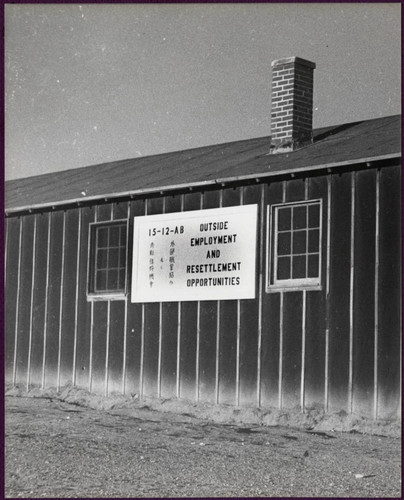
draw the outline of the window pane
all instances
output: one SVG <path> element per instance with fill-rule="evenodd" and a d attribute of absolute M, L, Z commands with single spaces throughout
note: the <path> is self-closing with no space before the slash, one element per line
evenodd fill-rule
<path fill-rule="evenodd" d="M 315 228 L 320 226 L 320 206 L 317 202 L 316 204 L 310 205 L 309 208 L 309 227 Z"/>
<path fill-rule="evenodd" d="M 121 269 L 119 272 L 118 276 L 119 280 L 118 287 L 119 289 L 124 290 L 125 286 L 125 269 Z"/>
<path fill-rule="evenodd" d="M 307 231 L 298 231 L 293 233 L 293 254 L 305 254 L 306 252 Z"/>
<path fill-rule="evenodd" d="M 98 228 L 97 232 L 98 238 L 97 240 L 98 248 L 107 248 L 108 244 L 108 228 Z"/>
<path fill-rule="evenodd" d="M 292 278 L 294 279 L 298 279 L 305 278 L 306 276 L 306 256 L 296 256 L 294 257 L 293 258 L 293 263 Z"/>
<path fill-rule="evenodd" d="M 308 249 L 309 253 L 312 253 L 319 252 L 319 235 L 320 233 L 318 229 L 313 229 L 315 230 L 309 230 L 309 242 Z"/>
<path fill-rule="evenodd" d="M 289 207 L 285 208 L 278 208 L 278 231 L 288 230 L 291 229 L 291 209 L 292 208 Z"/>
<path fill-rule="evenodd" d="M 285 279 L 289 279 L 290 277 L 290 257 L 280 257 L 278 260 L 277 279 L 280 280 Z"/>
<path fill-rule="evenodd" d="M 109 250 L 109 268 L 117 268 L 118 266 L 119 249 L 115 248 L 113 248 Z"/>
<path fill-rule="evenodd" d="M 285 233 L 279 233 L 278 236 L 278 255 L 290 255 L 291 251 L 291 235 L 290 231 Z"/>
<path fill-rule="evenodd" d="M 319 255 L 317 254 L 315 255 L 309 255 L 308 258 L 308 277 L 312 278 L 320 276 L 319 275 Z"/>
<path fill-rule="evenodd" d="M 123 248 L 119 249 L 120 256 L 119 257 L 120 261 L 119 262 L 119 267 L 124 268 L 126 267 L 126 248 Z"/>
<path fill-rule="evenodd" d="M 293 229 L 302 229 L 307 227 L 306 212 L 306 206 L 299 206 L 293 208 Z"/>
<path fill-rule="evenodd" d="M 96 291 L 102 291 L 106 290 L 107 283 L 106 280 L 107 276 L 107 272 L 105 271 L 98 271 L 96 275 Z"/>
<path fill-rule="evenodd" d="M 114 270 L 110 270 L 109 272 L 108 270 L 108 290 L 117 290 L 118 288 L 118 271 Z"/>
<path fill-rule="evenodd" d="M 120 228 L 116 226 L 113 226 L 109 228 L 109 246 L 119 246 L 120 239 L 119 234 L 119 230 Z"/>
<path fill-rule="evenodd" d="M 106 249 L 100 249 L 102 250 L 98 250 L 97 257 L 97 261 L 96 266 L 97 264 L 97 269 L 105 269 L 107 268 L 108 258 L 108 250 Z"/>
<path fill-rule="evenodd" d="M 120 229 L 120 246 L 125 247 L 126 245 L 126 226 L 121 226 Z"/>
<path fill-rule="evenodd" d="M 100 269 L 107 269 L 108 265 L 108 249 L 106 248 L 102 248 L 104 249 L 98 250 L 97 257 L 97 270 Z"/>

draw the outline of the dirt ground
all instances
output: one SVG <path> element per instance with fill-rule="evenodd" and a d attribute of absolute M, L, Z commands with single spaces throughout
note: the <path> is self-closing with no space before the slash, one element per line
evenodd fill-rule
<path fill-rule="evenodd" d="M 194 405 L 173 408 L 171 401 L 154 403 L 119 396 L 102 398 L 68 386 L 63 392 L 34 390 L 27 393 L 18 388 L 6 391 L 5 460 L 5 497 L 10 498 L 68 498 L 247 497 L 401 497 L 401 440 L 398 434 L 399 426 L 379 426 L 362 433 L 357 422 L 350 420 L 350 431 L 339 432 L 330 428 L 331 424 L 337 427 L 338 419 L 328 420 L 328 431 L 321 430 L 324 420 L 319 419 L 316 425 L 306 420 L 303 425 L 295 426 L 277 416 L 277 423 L 265 422 L 262 415 L 242 415 L 236 410 L 198 407 L 199 415 Z"/>

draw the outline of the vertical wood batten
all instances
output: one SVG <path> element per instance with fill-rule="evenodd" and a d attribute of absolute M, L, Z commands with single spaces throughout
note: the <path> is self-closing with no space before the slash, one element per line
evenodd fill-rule
<path fill-rule="evenodd" d="M 280 322 L 279 327 L 280 331 L 279 350 L 279 364 L 278 387 L 278 409 L 282 409 L 282 395 L 283 397 L 282 390 L 283 386 L 282 382 L 283 374 L 283 320 L 284 298 L 284 294 L 282 290 L 280 293 Z"/>
<path fill-rule="evenodd" d="M 107 319 L 106 332 L 105 363 L 104 386 L 104 392 L 105 396 L 108 396 L 109 390 L 109 361 L 110 351 L 109 347 L 110 343 L 111 316 L 111 301 L 109 298 L 107 301 Z M 110 220 L 113 221 L 114 217 L 114 203 L 110 203 Z"/>
<path fill-rule="evenodd" d="M 74 325 L 74 332 L 73 355 L 72 382 L 74 387 L 76 384 L 76 376 L 77 354 L 77 347 L 78 325 L 78 316 L 79 288 L 80 266 L 80 257 L 81 235 L 81 227 L 82 209 L 78 207 L 78 218 L 77 241 L 76 269 L 75 297 L 75 302 Z"/>
<path fill-rule="evenodd" d="M 257 352 L 257 376 L 256 395 L 257 407 L 261 408 L 261 369 L 262 347 L 262 326 L 263 304 L 263 275 L 264 257 L 263 253 L 264 245 L 264 230 L 265 214 L 264 210 L 265 196 L 265 185 L 261 184 L 260 194 L 261 198 L 260 200 L 259 239 L 260 242 L 259 247 L 258 260 L 259 264 L 258 287 L 258 322 L 257 326 L 258 330 L 257 335 L 258 335 Z"/>
<path fill-rule="evenodd" d="M 177 398 L 180 398 L 181 392 L 180 393 L 181 388 L 180 384 L 181 354 L 181 302 L 178 302 L 178 313 L 177 336 L 177 350 L 176 355 L 177 357 L 176 362 L 177 360 L 176 367 L 176 394 Z"/>
<path fill-rule="evenodd" d="M 301 376 L 300 399 L 300 403 L 301 411 L 304 412 L 305 410 L 305 389 L 306 381 L 305 376 L 306 362 L 306 318 L 307 296 L 307 291 L 303 289 L 302 294 L 302 341 L 301 364 Z M 304 198 L 307 202 L 308 198 L 308 180 L 306 177 L 304 180 L 305 184 L 304 191 Z M 309 227 L 308 220 L 308 209 L 306 212 L 306 226 Z M 306 255 L 308 252 L 308 237 L 306 240 Z"/>
<path fill-rule="evenodd" d="M 92 388 L 93 364 L 93 349 L 94 327 L 94 301 L 91 301 L 90 306 L 90 341 L 89 374 L 89 382 L 88 380 L 89 388 L 89 392 L 91 392 Z M 90 248 L 91 236 L 91 232 L 89 229 L 88 238 L 88 249 L 87 260 L 88 266 L 90 261 Z M 98 222 L 98 207 L 95 207 L 94 214 L 94 222 Z"/>
<path fill-rule="evenodd" d="M 63 315 L 64 275 L 65 251 L 66 227 L 66 213 L 67 212 L 63 211 L 62 236 L 62 248 L 61 271 L 60 291 L 59 306 L 59 315 L 58 338 L 58 349 L 57 372 L 57 392 L 60 388 L 61 366 L 61 360 L 62 338 L 62 326 L 63 324 L 62 319 Z"/>
<path fill-rule="evenodd" d="M 216 377 L 215 382 L 215 401 L 217 405 L 219 402 L 219 382 L 220 372 L 219 374 L 220 367 L 219 363 L 220 347 L 220 319 L 221 301 L 217 299 L 217 311 L 216 334 L 216 354 L 215 373 Z M 224 190 L 220 189 L 219 196 L 219 208 L 222 208 L 223 204 L 223 191 Z"/>
<path fill-rule="evenodd" d="M 236 406 L 240 406 L 240 317 L 241 313 L 240 306 L 240 299 L 237 299 L 237 315 L 236 338 Z"/>
<path fill-rule="evenodd" d="M 141 346 L 140 361 L 140 365 L 139 370 L 140 368 L 139 381 L 139 389 L 140 397 L 142 398 L 144 394 L 144 348 L 145 326 L 145 308 L 143 303 L 142 302 L 141 313 Z"/>
<path fill-rule="evenodd" d="M 92 382 L 93 360 L 93 341 L 94 319 L 94 304 L 92 300 L 90 307 L 90 346 L 89 373 L 89 378 L 88 382 L 89 386 L 89 392 L 91 392 L 92 388 Z"/>
<path fill-rule="evenodd" d="M 219 402 L 219 360 L 220 338 L 220 300 L 218 300 L 217 303 L 217 307 L 216 336 L 216 347 L 215 370 L 215 401 L 217 405 Z"/>
<path fill-rule="evenodd" d="M 18 256 L 17 283 L 16 304 L 16 311 L 15 330 L 14 345 L 13 368 L 13 376 L 12 381 L 14 386 L 16 383 L 17 357 L 18 338 L 19 318 L 19 303 L 20 299 L 21 277 L 21 270 L 22 248 L 22 237 L 23 221 L 19 216 L 19 233 Z"/>
<path fill-rule="evenodd" d="M 128 313 L 128 296 L 125 297 L 124 306 L 124 327 L 123 350 L 122 370 L 121 391 L 124 396 L 126 393 L 126 370 L 127 366 L 126 362 L 127 350 L 127 335 Z"/>
<path fill-rule="evenodd" d="M 105 396 L 108 396 L 109 368 L 109 341 L 110 337 L 111 311 L 111 302 L 109 299 L 107 302 L 107 320 L 106 331 L 106 344 L 105 367 L 104 390 Z"/>
<path fill-rule="evenodd" d="M 160 399 L 161 395 L 161 391 L 162 363 L 162 353 L 163 345 L 162 347 L 163 337 L 163 307 L 162 302 L 159 302 L 159 330 L 158 351 L 158 355 L 157 378 L 157 395 Z M 162 214 L 165 214 L 166 210 L 166 199 L 167 198 L 163 197 L 163 201 Z"/>
<path fill-rule="evenodd" d="M 380 244 L 379 240 L 380 236 L 380 170 L 376 170 L 376 188 L 375 201 L 376 205 L 375 210 L 375 267 L 374 301 L 374 396 L 373 417 L 376 421 L 378 414 L 378 372 L 379 328 L 379 268 Z"/>
<path fill-rule="evenodd" d="M 236 335 L 236 405 L 239 406 L 240 404 L 240 348 L 241 326 L 241 303 L 240 299 L 237 299 L 237 312 Z M 240 188 L 240 206 L 242 206 L 244 202 L 244 196 L 243 185 Z"/>
<path fill-rule="evenodd" d="M 140 364 L 139 389 L 140 397 L 143 398 L 144 394 L 144 361 L 145 339 L 145 305 L 143 302 L 141 305 L 141 345 L 140 360 Z M 144 201 L 145 205 L 145 211 L 144 215 L 147 216 L 148 214 L 148 201 L 147 197 Z"/>
<path fill-rule="evenodd" d="M 326 288 L 326 320 L 325 343 L 325 370 L 324 401 L 325 411 L 328 411 L 329 407 L 329 347 L 330 325 L 330 272 L 331 240 L 331 177 L 329 174 L 327 177 L 327 218 L 326 263 L 326 278 L 325 282 Z"/>
<path fill-rule="evenodd" d="M 129 292 L 128 290 L 125 296 L 124 315 L 123 349 L 122 372 L 122 394 L 126 394 L 126 386 L 127 358 L 127 340 L 128 318 L 128 310 Z M 130 269 L 128 256 L 129 254 L 129 247 L 132 243 L 129 239 L 129 229 L 131 221 L 131 206 L 130 202 L 127 202 L 127 215 L 128 225 L 126 257 L 127 269 Z M 128 283 L 128 275 L 125 282 Z M 130 287 L 130 283 L 126 286 Z"/>
<path fill-rule="evenodd" d="M 307 291 L 303 289 L 302 294 L 302 342 L 301 365 L 301 376 L 300 399 L 300 403 L 301 411 L 304 412 L 305 410 L 305 372 L 306 350 L 306 315 L 307 295 Z"/>
<path fill-rule="evenodd" d="M 196 365 L 195 394 L 195 398 L 196 402 L 199 402 L 200 396 L 200 339 L 201 329 L 200 325 L 201 311 L 201 304 L 199 300 L 197 301 L 196 322 Z M 200 193 L 200 210 L 204 209 L 203 208 L 203 193 Z M 183 208 L 183 202 L 182 204 L 182 210 Z"/>
<path fill-rule="evenodd" d="M 6 274 L 5 270 L 7 269 L 7 257 L 8 253 L 7 251 L 8 247 L 9 231 L 9 220 L 7 217 L 5 220 L 5 232 L 4 251 L 4 277 L 5 289 L 7 284 L 6 281 Z"/>
<path fill-rule="evenodd" d="M 278 408 L 282 410 L 283 402 L 283 393 L 282 395 L 283 387 L 283 332 L 284 301 L 284 293 L 282 290 L 280 293 L 280 319 L 279 330 L 280 334 L 279 345 L 279 363 L 278 386 Z M 286 181 L 282 181 L 282 203 L 286 203 Z"/>
<path fill-rule="evenodd" d="M 37 228 L 37 216 L 35 213 L 34 220 L 33 238 L 32 249 L 32 270 L 30 300 L 30 314 L 29 337 L 28 353 L 27 374 L 27 381 L 26 385 L 28 391 L 30 386 L 31 368 L 32 339 L 33 335 L 33 307 L 35 287 L 35 278 L 36 256 L 36 250 Z"/>
<path fill-rule="evenodd" d="M 349 309 L 349 365 L 348 388 L 348 410 L 351 414 L 353 410 L 353 347 L 354 323 L 354 264 L 355 266 L 354 257 L 354 244 L 355 232 L 354 228 L 355 218 L 355 172 L 351 172 L 351 228 L 350 251 L 350 286 Z"/>
<path fill-rule="evenodd" d="M 48 329 L 48 323 L 47 319 L 48 315 L 48 308 L 49 286 L 50 264 L 50 252 L 51 236 L 52 214 L 48 212 L 48 222 L 47 245 L 47 253 L 46 272 L 45 295 L 44 318 L 44 333 L 43 348 L 42 371 L 42 389 L 44 389 L 45 385 L 46 356 L 47 339 Z"/>
<path fill-rule="evenodd" d="M 162 352 L 163 330 L 163 317 L 162 302 L 160 302 L 159 305 L 159 331 L 158 354 L 158 362 L 157 385 L 157 395 L 160 399 L 161 395 L 161 388 L 162 366 Z"/>
<path fill-rule="evenodd" d="M 180 399 L 181 392 L 180 381 L 181 359 L 181 302 L 178 302 L 178 309 L 177 316 L 178 320 L 177 327 L 177 340 L 176 361 L 176 397 Z M 181 204 L 181 212 L 185 211 L 184 210 L 185 199 L 184 194 L 181 194 L 180 202 Z"/>
<path fill-rule="evenodd" d="M 4 254 L 4 268 L 3 266 L 4 274 L 4 294 L 6 294 L 6 290 L 8 290 L 7 275 L 7 261 L 8 251 L 9 229 L 9 219 L 5 217 L 5 231 Z M 8 373 L 8 361 L 6 353 L 5 355 L 5 369 L 4 374 Z M 3 299 L 4 309 L 6 310 L 7 307 L 5 303 L 5 296 Z M 7 346 L 9 340 L 5 340 L 5 346 Z M 5 328 L 5 314 L 4 316 L 3 324 Z M 8 336 L 4 330 L 5 337 L 8 339 Z"/>
<path fill-rule="evenodd" d="M 199 402 L 200 394 L 200 334 L 201 328 L 200 330 L 200 325 L 201 305 L 199 300 L 197 301 L 196 322 L 196 368 L 195 373 L 196 371 L 195 390 L 195 398 L 196 402 Z"/>
<path fill-rule="evenodd" d="M 5 232 L 4 253 L 4 293 L 6 293 L 7 287 L 7 263 L 8 247 L 8 243 L 9 235 L 8 237 L 9 229 L 9 220 L 7 217 L 5 220 Z M 5 373 L 7 372 L 8 368 L 7 364 L 8 364 L 6 359 L 5 364 Z"/>

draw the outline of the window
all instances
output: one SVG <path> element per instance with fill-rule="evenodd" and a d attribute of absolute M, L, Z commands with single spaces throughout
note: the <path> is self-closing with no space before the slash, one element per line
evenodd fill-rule
<path fill-rule="evenodd" d="M 270 225 L 270 239 L 267 287 L 268 291 L 281 288 L 292 289 L 318 289 L 321 285 L 321 274 L 322 204 L 321 199 L 296 203 L 289 203 L 268 207 L 268 218 Z"/>
<path fill-rule="evenodd" d="M 90 254 L 88 284 L 88 291 L 90 296 L 105 295 L 124 295 L 126 291 L 127 247 L 127 221 L 114 221 L 103 223 L 94 223 L 90 225 Z"/>

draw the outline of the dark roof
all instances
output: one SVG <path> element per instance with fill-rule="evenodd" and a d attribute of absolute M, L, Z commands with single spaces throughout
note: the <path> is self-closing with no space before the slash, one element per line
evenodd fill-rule
<path fill-rule="evenodd" d="M 200 186 L 239 179 L 258 178 L 281 174 L 287 171 L 299 172 L 352 164 L 381 159 L 400 157 L 401 151 L 401 116 L 399 115 L 324 128 L 314 131 L 314 143 L 290 153 L 270 154 L 270 137 L 264 137 L 151 156 L 112 162 L 10 181 L 5 184 L 5 209 L 12 212 L 45 206 L 59 205 L 83 201 L 185 188 L 191 186 Z"/>

